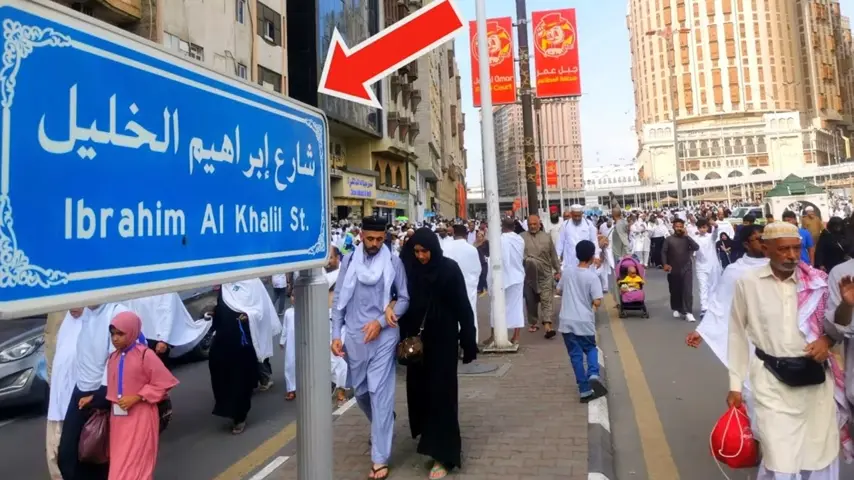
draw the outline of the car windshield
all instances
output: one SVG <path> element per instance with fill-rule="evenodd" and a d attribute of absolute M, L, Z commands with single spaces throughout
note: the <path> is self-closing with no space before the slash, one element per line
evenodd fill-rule
<path fill-rule="evenodd" d="M 739 207 L 732 213 L 732 217 L 735 218 L 742 218 L 746 215 L 747 215 L 750 210 L 750 207 Z"/>

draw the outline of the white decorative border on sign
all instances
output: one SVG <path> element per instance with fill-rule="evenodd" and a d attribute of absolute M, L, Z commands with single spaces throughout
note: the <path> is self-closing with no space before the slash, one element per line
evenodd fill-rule
<path fill-rule="evenodd" d="M 22 63 L 36 47 L 71 47 L 71 39 L 51 28 L 43 28 L 23 25 L 19 22 L 6 19 L 2 23 L 4 44 L 0 74 L 0 105 L 2 109 L 2 151 L 0 151 L 0 288 L 23 286 L 48 288 L 68 283 L 68 274 L 57 270 L 49 269 L 32 264 L 24 251 L 20 249 L 15 235 L 11 201 L 9 193 L 11 109 L 13 103 L 16 85 L 16 78 Z"/>

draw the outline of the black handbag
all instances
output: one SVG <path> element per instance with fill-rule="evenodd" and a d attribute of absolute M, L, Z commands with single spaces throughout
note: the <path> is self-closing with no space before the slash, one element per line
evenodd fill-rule
<path fill-rule="evenodd" d="M 425 311 L 419 330 L 417 334 L 403 339 L 398 343 L 396 351 L 398 363 L 404 366 L 422 363 L 423 357 L 423 344 L 421 336 L 425 326 L 427 316 L 429 312 L 429 305 Z"/>
<path fill-rule="evenodd" d="M 769 355 L 757 347 L 755 351 L 758 358 L 763 361 L 764 367 L 769 371 L 781 382 L 790 387 L 799 387 L 819 385 L 825 382 L 826 378 L 826 363 L 820 363 L 808 357 L 776 357 Z"/>

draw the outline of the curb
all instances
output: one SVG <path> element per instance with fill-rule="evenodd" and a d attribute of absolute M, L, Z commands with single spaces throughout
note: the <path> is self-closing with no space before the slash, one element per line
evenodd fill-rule
<path fill-rule="evenodd" d="M 608 403 L 608 395 L 588 402 L 588 480 L 616 480 L 615 460 Z M 604 296 L 604 312 L 610 322 L 611 312 L 616 304 L 616 292 L 610 295 L 606 292 Z M 608 386 L 605 357 L 604 353 L 598 345 L 599 336 L 596 332 L 598 360 L 600 365 L 600 375 L 605 381 Z M 601 317 L 596 319 L 598 326 Z M 609 282 L 613 278 L 609 275 Z"/>
<path fill-rule="evenodd" d="M 588 402 L 588 480 L 609 480 L 616 479 L 614 463 L 614 455 L 607 395 Z M 597 346 L 598 356 L 602 378 L 607 382 L 603 350 Z"/>

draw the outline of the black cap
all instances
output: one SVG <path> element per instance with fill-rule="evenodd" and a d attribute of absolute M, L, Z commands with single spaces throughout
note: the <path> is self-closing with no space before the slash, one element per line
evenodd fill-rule
<path fill-rule="evenodd" d="M 385 232 L 388 223 L 386 219 L 374 216 L 369 217 L 364 217 L 362 221 L 362 230 L 367 231 L 381 232 Z"/>

